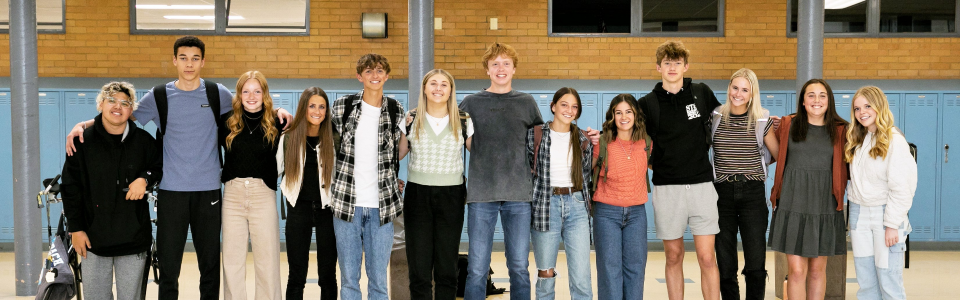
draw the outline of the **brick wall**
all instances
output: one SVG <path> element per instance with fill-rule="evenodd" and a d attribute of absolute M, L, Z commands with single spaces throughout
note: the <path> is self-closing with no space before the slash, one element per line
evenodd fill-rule
<path fill-rule="evenodd" d="M 385 55 L 391 63 L 393 76 L 405 77 L 407 67 L 407 6 L 405 0 L 356 1 L 352 0 L 311 0 L 310 36 L 199 36 L 206 43 L 206 59 L 203 75 L 207 77 L 235 77 L 248 70 L 261 70 L 270 78 L 351 78 L 355 76 L 355 62 L 363 54 L 375 52 Z M 43 77 L 176 77 L 176 68 L 172 65 L 173 43 L 179 36 L 163 35 L 129 35 L 129 1 L 107 0 L 70 0 L 66 7 L 66 34 L 39 34 L 39 74 Z M 387 39 L 361 39 L 360 18 L 362 12 L 387 12 L 389 20 Z M 0 34 L 0 76 L 9 76 L 9 37 Z"/>
<path fill-rule="evenodd" d="M 796 39 L 785 37 L 786 0 L 726 0 L 726 36 L 702 38 L 605 38 L 547 37 L 548 0 L 435 0 L 435 16 L 443 19 L 443 29 L 435 31 L 435 60 L 438 68 L 445 68 L 461 79 L 486 79 L 479 60 L 486 46 L 497 41 L 513 45 L 522 54 L 516 78 L 531 79 L 657 79 L 654 54 L 656 46 L 667 40 L 682 40 L 692 51 L 689 76 L 702 79 L 725 79 L 737 69 L 747 67 L 756 71 L 761 79 L 791 79 L 795 77 Z M 386 55 L 392 63 L 394 78 L 405 78 L 407 65 L 407 0 L 311 0 L 311 33 L 310 37 L 205 36 L 208 57 L 204 73 L 208 77 L 232 77 L 251 69 L 261 70 L 271 78 L 353 78 L 356 58 L 371 51 Z M 171 65 L 172 43 L 176 36 L 129 35 L 128 1 L 78 0 L 67 2 L 67 34 L 43 34 L 39 35 L 40 77 L 174 77 L 176 69 Z M 960 38 L 827 38 L 824 45 L 824 77 L 832 79 L 952 79 L 960 76 Z M 360 39 L 359 17 L 362 12 L 387 12 L 389 21 L 389 39 Z M 0 37 L 0 76 L 9 76 L 9 39 Z M 491 16 L 499 19 L 499 30 L 488 30 Z"/>

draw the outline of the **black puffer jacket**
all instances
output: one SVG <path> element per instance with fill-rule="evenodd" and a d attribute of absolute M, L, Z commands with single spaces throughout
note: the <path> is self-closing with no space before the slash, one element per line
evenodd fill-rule
<path fill-rule="evenodd" d="M 119 144 L 103 127 L 102 115 L 97 115 L 94 126 L 83 133 L 84 143 L 80 143 L 78 137 L 73 141 L 78 150 L 71 156 L 67 156 L 63 170 L 61 187 L 64 209 L 71 232 L 84 231 L 90 240 L 91 247 L 89 251 L 99 256 L 118 256 L 135 254 L 149 250 L 152 242 L 152 227 L 150 223 L 149 206 L 145 197 L 140 200 L 125 200 L 125 189 L 132 182 L 139 178 L 146 178 L 148 185 L 160 181 L 162 174 L 162 153 L 156 140 L 144 130 L 137 127 L 133 121 L 128 121 L 126 133 Z"/>

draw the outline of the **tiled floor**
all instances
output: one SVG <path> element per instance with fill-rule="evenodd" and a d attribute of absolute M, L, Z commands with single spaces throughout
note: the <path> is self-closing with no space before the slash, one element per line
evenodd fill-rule
<path fill-rule="evenodd" d="M 960 284 L 956 283 L 960 275 L 960 252 L 911 252 L 911 268 L 904 271 L 905 285 L 909 298 L 913 300 L 926 300 L 957 299 L 960 294 Z M 663 276 L 664 256 L 662 252 L 649 252 L 645 283 L 645 299 L 666 299 L 666 288 L 662 281 Z M 34 297 L 15 297 L 14 280 L 14 254 L 8 252 L 0 254 L 0 300 L 26 300 Z M 196 260 L 193 253 L 186 253 L 184 261 L 184 265 L 180 283 L 181 299 L 197 299 L 199 295 L 197 289 L 199 274 L 196 268 Z M 689 251 L 685 258 L 686 295 L 685 299 L 701 299 L 698 269 L 695 254 Z M 493 254 L 494 281 L 497 286 L 509 288 L 506 276 L 507 272 L 502 251 Z M 561 276 L 557 281 L 557 299 L 569 299 L 565 262 L 565 256 L 561 253 L 558 264 Z M 847 299 L 856 299 L 857 285 L 853 274 L 852 255 L 848 255 L 848 268 Z M 248 273 L 247 286 L 248 298 L 253 299 L 254 287 L 252 259 L 248 261 Z M 305 298 L 319 299 L 319 287 L 308 283 Z M 779 283 L 769 282 L 766 289 L 766 299 L 776 299 L 774 295 L 774 285 Z M 156 299 L 157 286 L 150 282 L 147 294 L 149 299 Z M 767 252 L 767 269 L 773 274 L 773 252 Z M 529 272 L 534 276 L 536 270 L 531 252 Z M 493 300 L 509 300 L 509 294 L 487 298 Z M 286 264 L 282 264 L 281 272 L 284 286 L 287 271 Z M 308 277 L 315 277 L 315 266 L 311 261 L 311 268 Z M 596 274 L 594 268 L 593 281 L 596 290 Z M 366 281 L 364 277 L 361 281 L 361 287 L 366 287 Z M 285 253 L 281 256 L 281 261 L 286 261 Z"/>

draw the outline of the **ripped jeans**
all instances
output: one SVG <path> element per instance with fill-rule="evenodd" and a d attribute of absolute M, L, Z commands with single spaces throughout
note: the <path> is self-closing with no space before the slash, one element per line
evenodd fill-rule
<path fill-rule="evenodd" d="M 885 229 L 883 225 L 883 218 L 885 206 L 863 206 L 850 202 L 850 233 L 854 257 L 856 276 L 860 288 L 857 293 L 857 298 L 863 300 L 893 300 L 906 299 L 905 290 L 903 284 L 904 252 L 906 248 L 905 239 L 910 231 L 909 221 L 904 222 L 898 230 L 898 243 L 886 248 L 885 239 Z"/>
<path fill-rule="evenodd" d="M 552 195 L 550 199 L 549 218 L 549 230 L 544 232 L 533 229 L 531 231 L 536 266 L 538 270 L 544 270 L 555 269 L 561 239 L 563 242 L 568 265 L 570 296 L 572 300 L 587 299 L 593 299 L 590 258 L 590 226 L 589 213 L 586 208 L 583 197 L 579 191 L 568 195 Z M 556 272 L 554 277 L 538 277 L 536 283 L 536 299 L 543 300 L 551 300 L 555 298 L 555 281 L 560 272 Z"/>

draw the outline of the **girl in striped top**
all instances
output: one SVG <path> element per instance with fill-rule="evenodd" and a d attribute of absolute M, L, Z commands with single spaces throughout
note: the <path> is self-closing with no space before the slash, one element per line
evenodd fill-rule
<path fill-rule="evenodd" d="M 647 256 L 647 217 L 645 205 L 648 199 L 649 186 L 647 179 L 649 145 L 643 116 L 637 106 L 635 98 L 629 94 L 621 94 L 614 97 L 607 112 L 600 141 L 594 147 L 593 158 L 598 167 L 597 187 L 593 204 L 595 247 L 597 258 L 598 288 L 598 300 L 626 299 L 643 299 L 644 278 Z"/>
<path fill-rule="evenodd" d="M 768 222 L 768 210 L 765 194 L 766 167 L 772 162 L 763 139 L 774 122 L 768 122 L 769 112 L 761 107 L 758 81 L 754 72 L 745 68 L 739 70 L 732 75 L 728 88 L 726 103 L 715 110 L 712 116 L 713 127 L 713 161 L 715 176 L 714 184 L 719 197 L 718 206 L 720 231 L 716 236 L 715 246 L 720 277 L 720 290 L 723 300 L 739 299 L 737 239 L 738 229 L 742 239 L 745 265 L 742 272 L 746 281 L 746 299 L 763 299 L 767 272 L 765 268 L 765 233 Z"/>

